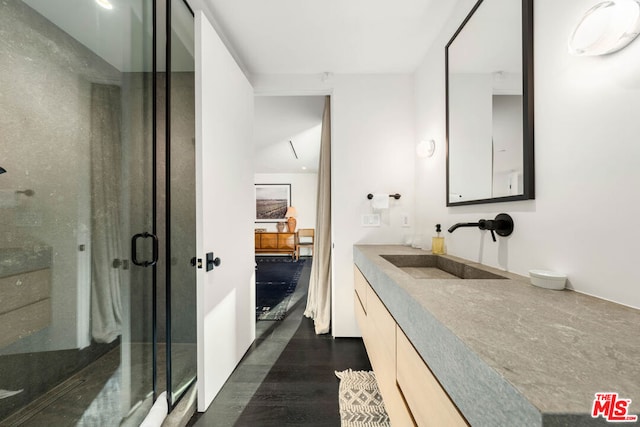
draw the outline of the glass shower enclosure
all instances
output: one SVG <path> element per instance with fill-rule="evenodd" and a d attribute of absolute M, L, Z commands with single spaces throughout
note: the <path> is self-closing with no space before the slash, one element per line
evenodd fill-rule
<path fill-rule="evenodd" d="M 172 408 L 196 377 L 195 273 L 195 122 L 193 13 L 183 0 L 5 0 L 0 3 L 0 291 L 0 425 L 137 426 L 163 391 Z"/>

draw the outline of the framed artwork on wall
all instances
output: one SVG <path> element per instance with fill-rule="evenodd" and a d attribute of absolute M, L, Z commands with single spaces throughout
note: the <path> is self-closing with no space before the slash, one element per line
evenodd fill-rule
<path fill-rule="evenodd" d="M 286 221 L 285 215 L 289 206 L 291 206 L 291 184 L 255 184 L 256 212 L 256 222 L 260 223 L 273 222 L 281 222 Z"/>

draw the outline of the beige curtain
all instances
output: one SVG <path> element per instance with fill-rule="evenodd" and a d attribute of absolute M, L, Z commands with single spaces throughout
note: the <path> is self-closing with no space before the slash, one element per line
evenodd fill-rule
<path fill-rule="evenodd" d="M 313 259 L 305 316 L 314 319 L 315 330 L 316 334 L 324 334 L 330 332 L 331 308 L 331 138 L 330 97 L 326 95 L 322 126 L 320 156 L 318 176 L 317 209 L 316 229 L 314 243 Z"/>
<path fill-rule="evenodd" d="M 122 325 L 122 307 L 120 289 L 122 280 L 121 269 L 112 267 L 113 259 L 122 258 L 122 243 L 120 239 L 120 208 L 121 176 L 120 103 L 120 88 L 117 86 L 93 84 L 91 98 L 91 158 L 92 260 L 91 308 L 92 336 L 96 342 L 105 343 L 113 342 L 121 333 Z"/>

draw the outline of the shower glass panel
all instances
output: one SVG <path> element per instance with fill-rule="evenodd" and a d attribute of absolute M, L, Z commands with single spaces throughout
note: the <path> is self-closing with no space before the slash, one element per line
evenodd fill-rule
<path fill-rule="evenodd" d="M 171 0 L 169 43 L 167 54 L 167 79 L 169 98 L 168 138 L 167 187 L 168 246 L 167 259 L 171 260 L 167 286 L 168 336 L 167 354 L 170 381 L 168 385 L 170 404 L 175 403 L 196 377 L 196 270 L 192 264 L 192 258 L 196 256 L 195 137 L 195 101 L 194 18 L 192 12 L 183 0 Z"/>
<path fill-rule="evenodd" d="M 153 231 L 155 212 L 153 146 L 153 2 L 142 0 L 100 1 L 106 8 L 93 1 L 59 0 L 3 0 L 0 4 L 0 163 L 7 172 L 0 175 L 0 425 L 44 426 L 139 425 L 153 401 L 153 303 L 154 267 L 133 266 L 130 239 L 133 234 Z M 136 257 L 146 260 L 152 256 L 149 238 L 140 240 Z"/>

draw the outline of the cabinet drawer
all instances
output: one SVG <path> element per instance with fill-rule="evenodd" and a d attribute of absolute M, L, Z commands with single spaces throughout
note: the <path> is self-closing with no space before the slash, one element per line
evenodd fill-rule
<path fill-rule="evenodd" d="M 365 341 L 370 358 L 383 399 L 385 407 L 389 415 L 392 426 L 408 427 L 415 425 L 396 383 L 396 349 L 395 345 L 396 323 L 394 319 L 371 287 L 367 284 L 366 294 L 367 304 L 366 320 L 368 337 Z"/>
<path fill-rule="evenodd" d="M 357 295 L 358 296 L 363 309 L 366 313 L 367 309 L 367 301 L 366 303 L 367 295 L 367 289 L 369 285 L 364 276 L 358 268 L 354 264 L 354 288 Z"/>
<path fill-rule="evenodd" d="M 357 293 L 354 292 L 354 306 L 355 316 L 362 335 L 364 341 L 366 323 L 367 319 L 367 315 L 363 307 L 360 299 Z"/>
<path fill-rule="evenodd" d="M 0 278 L 0 314 L 6 313 L 50 297 L 51 279 L 51 269 L 44 269 L 31 272 Z"/>
<path fill-rule="evenodd" d="M 278 247 L 277 244 L 277 234 L 273 233 L 265 233 L 260 236 L 261 241 L 260 246 L 261 249 L 275 249 Z"/>
<path fill-rule="evenodd" d="M 371 327 L 376 333 L 376 340 L 384 344 L 384 349 L 395 363 L 395 332 L 396 325 L 395 321 L 379 298 L 375 293 L 372 288 L 369 288 L 367 294 L 367 317 Z"/>
<path fill-rule="evenodd" d="M 421 357 L 414 348 L 401 329 L 397 326 L 397 383 L 405 399 L 418 426 L 432 426 L 436 427 L 443 426 L 460 427 L 468 425 L 463 417 Z"/>
<path fill-rule="evenodd" d="M 0 348 L 4 347 L 38 331 L 50 325 L 51 321 L 51 300 L 48 298 L 0 315 Z"/>
<path fill-rule="evenodd" d="M 295 234 L 291 233 L 280 233 L 282 234 L 278 234 L 278 248 L 281 249 L 292 249 L 292 251 L 295 247 Z"/>

